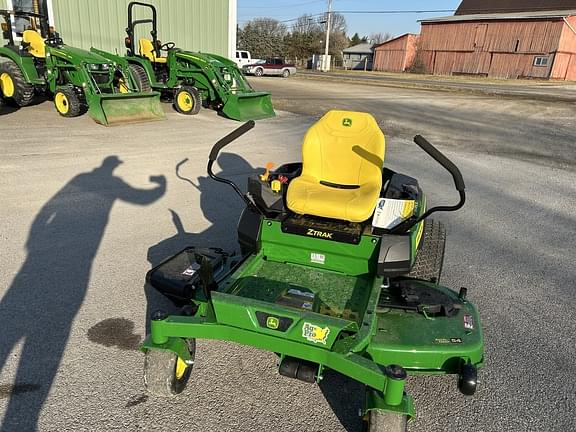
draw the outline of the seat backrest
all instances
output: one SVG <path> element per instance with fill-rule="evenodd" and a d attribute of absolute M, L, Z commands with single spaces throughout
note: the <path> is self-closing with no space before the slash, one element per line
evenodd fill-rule
<path fill-rule="evenodd" d="M 27 51 L 35 57 L 40 58 L 45 58 L 45 43 L 41 35 L 37 31 L 33 30 L 25 30 L 23 33 L 23 41 L 28 44 Z"/>
<path fill-rule="evenodd" d="M 149 59 L 149 60 L 153 62 L 156 61 L 156 54 L 152 41 L 146 38 L 140 38 L 139 41 L 139 51 L 140 55 L 145 57 Z"/>
<path fill-rule="evenodd" d="M 310 176 L 320 181 L 336 185 L 353 186 L 361 186 L 368 183 L 381 182 L 385 150 L 385 141 L 384 136 L 373 116 L 367 113 L 332 110 L 325 115 L 307 131 L 302 148 L 303 167 L 302 176 Z"/>

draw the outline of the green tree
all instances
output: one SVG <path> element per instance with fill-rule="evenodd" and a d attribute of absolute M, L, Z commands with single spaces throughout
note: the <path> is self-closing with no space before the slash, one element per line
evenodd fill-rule
<path fill-rule="evenodd" d="M 361 39 L 358 33 L 356 32 L 350 39 L 350 45 L 353 46 L 357 45 L 361 43 Z"/>

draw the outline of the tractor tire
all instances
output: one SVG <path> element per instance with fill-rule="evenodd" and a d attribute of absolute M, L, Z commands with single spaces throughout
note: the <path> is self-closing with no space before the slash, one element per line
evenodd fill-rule
<path fill-rule="evenodd" d="M 17 106 L 22 107 L 29 105 L 33 100 L 35 95 L 34 86 L 26 82 L 26 80 L 18 65 L 11 59 L 0 64 L 0 87 L 1 93 L 5 99 L 13 101 Z"/>
<path fill-rule="evenodd" d="M 442 271 L 444 256 L 446 237 L 446 230 L 442 223 L 430 219 L 425 221 L 423 236 L 421 241 L 423 242 L 422 247 L 418 250 L 416 260 L 414 265 L 408 276 L 410 277 L 435 283 L 439 283 Z"/>
<path fill-rule="evenodd" d="M 130 64 L 129 69 L 135 82 L 137 87 L 140 92 L 152 92 L 151 82 L 146 71 L 142 66 L 135 64 Z"/>
<path fill-rule="evenodd" d="M 193 364 L 185 364 L 175 353 L 153 349 L 146 351 L 144 362 L 144 381 L 147 391 L 154 395 L 162 397 L 173 397 L 181 393 L 185 388 L 189 380 L 193 368 Z M 187 341 L 189 350 L 193 361 L 195 356 L 195 339 L 188 339 Z"/>
<path fill-rule="evenodd" d="M 86 105 L 73 86 L 69 85 L 57 89 L 54 95 L 54 104 L 57 111 L 61 116 L 70 118 L 79 116 L 83 114 L 87 111 Z"/>
<path fill-rule="evenodd" d="M 189 115 L 196 115 L 200 111 L 202 104 L 201 96 L 198 91 L 195 87 L 187 86 L 182 86 L 176 93 L 174 97 L 174 106 L 177 111 L 182 114 Z"/>
<path fill-rule="evenodd" d="M 377 410 L 371 410 L 369 413 L 367 430 L 370 432 L 407 432 L 407 417 L 404 415 L 383 411 Z"/>
<path fill-rule="evenodd" d="M 254 75 L 257 77 L 262 77 L 264 73 L 263 69 L 262 68 L 258 68 L 254 71 Z"/>
<path fill-rule="evenodd" d="M 289 70 L 288 69 L 284 69 L 286 70 L 283 70 L 282 75 L 283 78 L 289 78 L 291 74 Z"/>

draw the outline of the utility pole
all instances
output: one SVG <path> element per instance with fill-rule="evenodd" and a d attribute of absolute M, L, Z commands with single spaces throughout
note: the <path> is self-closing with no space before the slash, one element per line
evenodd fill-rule
<path fill-rule="evenodd" d="M 326 72 L 329 70 L 330 65 L 328 60 L 329 48 L 329 41 L 331 26 L 332 1 L 333 0 L 328 0 L 327 24 L 326 35 L 325 51 L 323 65 L 323 71 Z"/>

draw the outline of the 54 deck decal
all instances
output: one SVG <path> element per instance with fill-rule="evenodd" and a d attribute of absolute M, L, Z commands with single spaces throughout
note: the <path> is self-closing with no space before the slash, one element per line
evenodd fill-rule
<path fill-rule="evenodd" d="M 330 333 L 330 327 L 324 327 L 324 328 L 308 323 L 304 323 L 302 329 L 302 337 L 311 342 L 316 343 L 321 343 L 326 345 L 329 333 Z"/>

